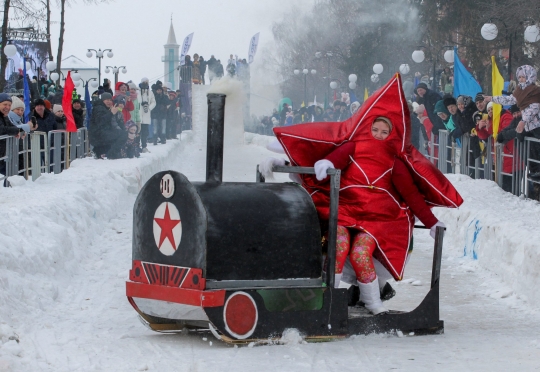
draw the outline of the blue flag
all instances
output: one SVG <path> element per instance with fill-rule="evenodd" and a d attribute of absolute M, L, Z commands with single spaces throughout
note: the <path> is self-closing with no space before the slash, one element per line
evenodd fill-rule
<path fill-rule="evenodd" d="M 460 95 L 466 95 L 474 98 L 476 94 L 482 91 L 482 89 L 479 84 L 472 75 L 465 67 L 459 59 L 457 47 L 454 47 L 454 56 L 455 54 L 454 63 L 454 96 L 457 97 Z"/>
<path fill-rule="evenodd" d="M 355 94 L 354 90 L 350 89 L 349 97 L 350 99 L 350 103 L 357 102 L 359 102 L 358 99 Z"/>
<path fill-rule="evenodd" d="M 85 96 L 86 116 L 86 125 L 87 129 L 89 129 L 92 112 L 92 107 L 91 98 L 88 87 L 88 83 L 87 82 L 85 89 Z"/>
<path fill-rule="evenodd" d="M 26 122 L 30 121 L 30 103 L 31 99 L 30 98 L 31 96 L 28 82 L 26 66 L 26 60 L 24 60 L 23 65 L 23 74 L 24 96 L 25 109 L 24 114 L 24 121 Z"/>

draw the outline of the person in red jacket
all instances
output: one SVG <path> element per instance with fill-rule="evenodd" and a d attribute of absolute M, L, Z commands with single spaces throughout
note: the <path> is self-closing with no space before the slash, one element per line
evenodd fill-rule
<path fill-rule="evenodd" d="M 129 93 L 129 87 L 126 83 L 118 82 L 115 86 L 115 96 L 123 96 L 125 99 L 125 104 L 122 110 L 122 114 L 124 118 L 124 123 L 127 123 L 127 121 L 131 120 L 131 115 L 130 111 L 134 111 L 135 107 L 131 99 L 131 95 Z"/>
<path fill-rule="evenodd" d="M 373 254 L 378 246 L 375 238 L 368 233 L 356 227 L 352 228 L 338 224 L 336 255 L 336 287 L 338 287 L 346 259 L 350 254 L 350 260 L 357 277 L 361 295 L 360 299 L 365 305 L 367 309 L 375 315 L 387 311 L 384 307 L 380 298 L 379 286 L 373 260 Z M 427 227 L 431 229 L 432 236 L 434 236 L 436 226 L 445 227 L 444 223 L 437 220 L 416 186 L 407 166 L 397 157 L 392 170 L 391 183 L 416 217 Z M 337 148 L 327 156 L 314 164 L 317 179 L 321 181 L 327 178 L 326 172 L 330 168 L 346 169 L 350 165 L 354 155 L 355 147 L 354 142 L 347 142 Z M 385 117 L 379 117 L 372 123 L 371 133 L 374 138 L 381 141 L 386 140 L 390 134 L 393 126 L 390 120 Z"/>
<path fill-rule="evenodd" d="M 500 119 L 499 132 L 496 139 L 498 143 L 503 144 L 503 153 L 508 156 L 503 156 L 503 161 L 502 170 L 504 174 L 502 176 L 502 187 L 504 191 L 512 192 L 512 174 L 523 168 L 523 164 L 519 158 L 514 162 L 513 156 L 518 156 L 518 154 L 514 154 L 514 140 L 518 135 L 516 131 L 517 126 L 521 120 L 521 112 L 517 105 L 514 105 L 510 107 L 509 111 L 504 111 Z M 518 168 L 514 169 L 514 164 L 516 164 Z"/>

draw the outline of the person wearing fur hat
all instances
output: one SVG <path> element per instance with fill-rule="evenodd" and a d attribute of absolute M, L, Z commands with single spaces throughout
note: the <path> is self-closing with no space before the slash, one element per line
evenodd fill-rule
<path fill-rule="evenodd" d="M 9 112 L 8 117 L 11 123 L 17 127 L 23 129 L 27 133 L 28 133 L 37 129 L 37 123 L 35 126 L 30 120 L 28 123 L 24 123 L 24 117 L 25 105 L 23 101 L 17 97 L 13 96 L 12 99 L 11 111 Z"/>
<path fill-rule="evenodd" d="M 156 103 L 154 95 L 152 91 L 149 87 L 149 83 L 148 78 L 143 78 L 139 86 L 140 90 L 139 93 L 140 111 L 139 111 L 141 122 L 140 136 L 142 151 L 143 153 L 150 152 L 147 148 L 147 140 L 153 133 L 153 128 L 150 132 L 152 121 L 151 112 L 155 107 Z"/>
<path fill-rule="evenodd" d="M 432 133 L 437 136 L 439 134 L 439 130 L 444 130 L 445 127 L 442 121 L 435 113 L 435 106 L 437 102 L 441 100 L 441 96 L 436 92 L 428 88 L 427 84 L 421 83 L 417 85 L 414 91 L 418 98 L 417 102 L 424 105 L 428 116 L 432 124 L 433 124 Z"/>

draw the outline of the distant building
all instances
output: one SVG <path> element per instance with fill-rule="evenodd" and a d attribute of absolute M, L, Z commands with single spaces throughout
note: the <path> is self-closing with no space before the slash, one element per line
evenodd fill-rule
<path fill-rule="evenodd" d="M 164 46 L 164 56 L 162 56 L 162 62 L 164 62 L 164 75 L 163 82 L 171 82 L 173 90 L 179 89 L 179 84 L 176 78 L 177 74 L 176 72 L 179 65 L 180 60 L 179 51 L 180 46 L 177 43 L 173 26 L 171 18 L 171 23 L 168 36 L 167 42 Z"/>
<path fill-rule="evenodd" d="M 94 78 L 98 79 L 99 75 L 99 71 L 97 67 L 93 67 L 84 62 L 80 59 L 73 55 L 71 55 L 62 60 L 61 69 L 63 76 L 61 74 L 61 83 L 63 87 L 65 83 L 65 78 L 67 75 L 68 71 L 72 71 L 77 70 L 81 76 L 80 85 L 75 87 L 77 89 L 77 93 L 84 99 L 85 95 L 85 90 L 83 86 L 83 80 L 85 84 L 89 79 Z M 89 90 L 90 94 L 97 89 L 89 85 Z"/>

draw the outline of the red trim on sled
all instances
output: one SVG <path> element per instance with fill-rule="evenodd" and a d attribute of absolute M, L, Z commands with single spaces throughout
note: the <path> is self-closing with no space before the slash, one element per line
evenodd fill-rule
<path fill-rule="evenodd" d="M 137 260 L 133 260 L 129 278 L 131 281 L 155 285 L 204 290 L 206 282 L 201 269 L 197 268 L 192 268 L 167 265 L 141 261 Z"/>
<path fill-rule="evenodd" d="M 205 291 L 197 290 L 147 284 L 128 281 L 126 283 L 126 295 L 129 297 L 133 297 L 150 299 L 177 303 L 195 306 L 210 307 L 218 307 L 224 305 L 225 295 L 225 290 Z"/>

